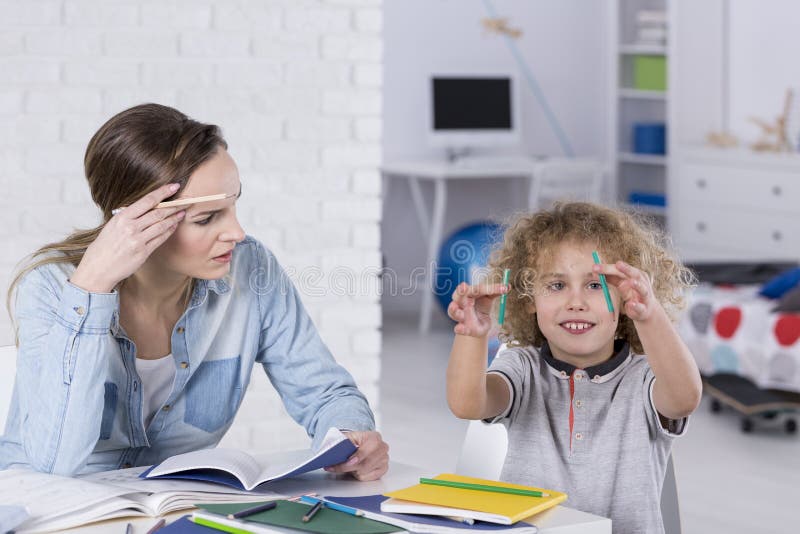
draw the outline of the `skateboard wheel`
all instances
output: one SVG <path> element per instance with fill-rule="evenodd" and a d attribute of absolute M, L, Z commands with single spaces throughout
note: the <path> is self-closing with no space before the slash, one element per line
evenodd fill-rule
<path fill-rule="evenodd" d="M 712 399 L 711 402 L 710 408 L 713 413 L 717 413 L 721 411 L 722 407 L 720 402 L 716 399 Z"/>
<path fill-rule="evenodd" d="M 744 418 L 741 422 L 741 428 L 742 432 L 747 433 L 748 433 L 752 432 L 753 428 L 753 421 L 748 418 Z"/>
<path fill-rule="evenodd" d="M 797 431 L 797 424 L 795 420 L 793 419 L 788 419 L 785 423 L 785 429 L 788 434 L 795 434 Z"/>

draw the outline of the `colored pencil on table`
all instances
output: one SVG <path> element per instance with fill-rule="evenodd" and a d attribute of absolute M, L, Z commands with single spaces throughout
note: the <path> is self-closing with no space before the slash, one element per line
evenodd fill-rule
<path fill-rule="evenodd" d="M 302 516 L 302 522 L 309 522 L 319 511 L 322 508 L 323 502 L 319 501 L 315 504 L 314 504 L 308 512 Z"/>
<path fill-rule="evenodd" d="M 275 508 L 277 505 L 276 501 L 271 501 L 252 507 L 244 509 L 232 514 L 228 514 L 227 517 L 230 519 L 238 519 L 247 517 L 261 512 L 270 510 Z"/>
<path fill-rule="evenodd" d="M 451 481 L 447 480 L 424 478 L 420 478 L 420 484 L 436 485 L 455 488 L 508 494 L 537 497 L 546 497 L 551 496 L 547 493 L 534 490 L 528 490 L 499 486 Z"/>
<path fill-rule="evenodd" d="M 299 500 L 308 504 L 315 504 L 321 501 L 325 507 L 355 516 L 364 516 L 364 512 L 355 508 L 354 508 L 330 501 L 306 495 L 299 496 Z"/>

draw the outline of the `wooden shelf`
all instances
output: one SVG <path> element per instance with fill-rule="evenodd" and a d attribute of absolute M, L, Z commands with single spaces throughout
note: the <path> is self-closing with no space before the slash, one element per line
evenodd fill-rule
<path fill-rule="evenodd" d="M 661 216 L 667 216 L 667 208 L 663 206 L 647 205 L 649 204 L 629 203 L 626 203 L 626 207 L 633 210 L 644 213 Z"/>
<path fill-rule="evenodd" d="M 667 56 L 667 47 L 663 45 L 626 44 L 624 44 L 619 46 L 619 53 L 626 55 L 660 55 Z"/>
<path fill-rule="evenodd" d="M 667 156 L 663 155 L 654 155 L 631 153 L 624 152 L 617 155 L 620 162 L 626 163 L 646 165 L 655 165 L 662 166 L 666 165 L 668 161 Z"/>
<path fill-rule="evenodd" d="M 665 91 L 642 90 L 629 88 L 619 88 L 619 94 L 620 98 L 638 99 L 655 100 L 667 100 L 667 92 Z"/>

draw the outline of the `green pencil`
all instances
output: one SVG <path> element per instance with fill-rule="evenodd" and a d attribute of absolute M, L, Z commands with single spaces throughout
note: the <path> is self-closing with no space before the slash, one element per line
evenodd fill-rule
<path fill-rule="evenodd" d="M 612 302 L 606 279 L 604 274 L 599 274 L 599 278 L 603 291 L 604 296 L 607 304 L 608 310 L 610 313 L 614 313 L 614 308 Z M 597 251 L 592 251 L 593 259 L 595 264 L 601 264 L 600 259 Z"/>
<path fill-rule="evenodd" d="M 227 532 L 233 534 L 253 534 L 253 532 L 248 530 L 242 529 L 219 523 L 203 518 L 195 516 L 194 515 L 191 519 L 194 523 L 200 525 L 215 529 L 216 530 Z"/>
<path fill-rule="evenodd" d="M 507 292 L 502 294 L 500 298 L 498 321 L 500 325 L 504 325 L 504 319 L 506 304 L 507 296 Z M 509 281 L 510 269 L 504 269 L 503 276 L 503 285 L 507 286 Z"/>
<path fill-rule="evenodd" d="M 536 497 L 550 497 L 549 493 L 542 492 L 534 490 L 527 490 L 498 486 L 451 481 L 447 480 L 424 478 L 420 478 L 420 484 L 435 485 L 463 489 L 491 492 Z"/>

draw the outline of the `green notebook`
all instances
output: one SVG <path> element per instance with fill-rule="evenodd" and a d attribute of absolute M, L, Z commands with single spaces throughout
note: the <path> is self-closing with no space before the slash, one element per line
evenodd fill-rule
<path fill-rule="evenodd" d="M 238 520 L 245 524 L 249 522 L 284 527 L 321 534 L 335 534 L 347 532 L 353 534 L 386 534 L 404 530 L 394 526 L 341 512 L 324 507 L 319 510 L 309 522 L 302 522 L 303 515 L 309 511 L 310 506 L 301 503 L 282 500 L 278 500 L 276 508 Z M 259 503 L 196 504 L 197 507 L 212 513 L 225 517 L 238 511 L 258 505 Z"/>

